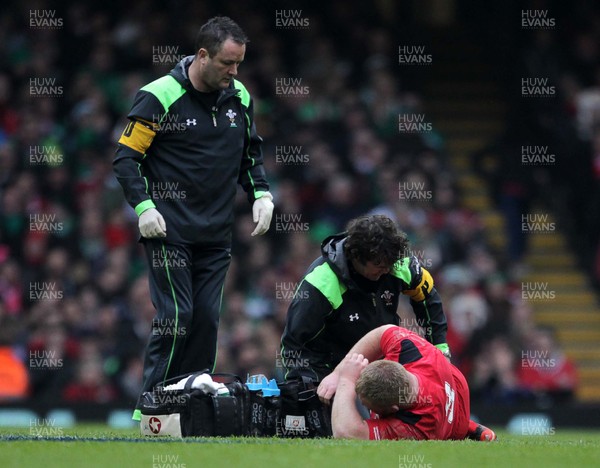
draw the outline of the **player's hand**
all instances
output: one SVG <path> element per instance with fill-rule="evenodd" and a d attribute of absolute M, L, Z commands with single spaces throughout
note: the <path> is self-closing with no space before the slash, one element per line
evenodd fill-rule
<path fill-rule="evenodd" d="M 333 397 L 337 389 L 337 386 L 339 381 L 339 377 L 338 372 L 334 371 L 323 379 L 319 385 L 317 389 L 317 394 L 319 397 L 320 401 L 328 405 L 330 405 Z"/>
<path fill-rule="evenodd" d="M 339 379 L 347 379 L 355 383 L 362 371 L 369 363 L 368 359 L 367 359 L 361 354 L 353 353 L 347 355 L 342 361 L 336 369 L 339 374 Z"/>
<path fill-rule="evenodd" d="M 149 238 L 166 237 L 166 225 L 163 216 L 154 208 L 149 208 L 140 215 L 138 223 L 140 234 L 145 238 Z"/>
<path fill-rule="evenodd" d="M 272 194 L 269 192 L 264 192 L 262 197 L 255 200 L 252 207 L 253 221 L 258 224 L 250 236 L 262 235 L 268 231 L 272 217 L 274 207 Z"/>

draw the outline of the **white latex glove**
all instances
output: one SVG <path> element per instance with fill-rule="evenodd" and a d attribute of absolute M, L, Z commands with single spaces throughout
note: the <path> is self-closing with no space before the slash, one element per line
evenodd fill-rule
<path fill-rule="evenodd" d="M 255 200 L 252 207 L 253 217 L 253 221 L 257 224 L 255 229 L 250 236 L 262 235 L 268 231 L 270 224 L 274 207 L 272 194 L 269 192 L 265 192 L 261 198 Z"/>
<path fill-rule="evenodd" d="M 140 215 L 138 224 L 141 235 L 145 238 L 166 237 L 166 225 L 163 216 L 154 208 L 149 208 Z"/>

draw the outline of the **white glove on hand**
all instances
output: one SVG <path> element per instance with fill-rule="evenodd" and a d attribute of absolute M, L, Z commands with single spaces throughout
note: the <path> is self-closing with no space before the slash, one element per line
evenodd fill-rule
<path fill-rule="evenodd" d="M 250 236 L 262 235 L 268 231 L 272 217 L 274 206 L 272 202 L 273 198 L 271 192 L 265 192 L 262 197 L 255 200 L 252 207 L 253 217 L 253 221 L 257 224 L 255 229 Z"/>
<path fill-rule="evenodd" d="M 138 224 L 141 235 L 145 238 L 166 237 L 166 225 L 163 216 L 154 208 L 149 208 L 140 215 Z"/>

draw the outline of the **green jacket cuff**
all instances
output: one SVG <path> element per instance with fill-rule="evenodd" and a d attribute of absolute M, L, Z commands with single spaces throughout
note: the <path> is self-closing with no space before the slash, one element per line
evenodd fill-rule
<path fill-rule="evenodd" d="M 135 211 L 138 216 L 139 216 L 145 211 L 151 208 L 155 208 L 156 207 L 154 203 L 151 199 L 149 199 L 140 203 L 135 207 Z"/>

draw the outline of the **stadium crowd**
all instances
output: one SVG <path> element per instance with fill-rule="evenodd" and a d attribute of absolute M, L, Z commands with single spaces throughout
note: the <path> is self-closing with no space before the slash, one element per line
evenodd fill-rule
<path fill-rule="evenodd" d="M 216 370 L 283 378 L 278 351 L 287 308 L 299 279 L 316 255 L 323 237 L 343 230 L 348 219 L 367 212 L 388 214 L 409 235 L 414 253 L 435 278 L 449 322 L 449 342 L 454 361 L 469 378 L 474 401 L 509 402 L 534 398 L 549 391 L 570 397 L 576 386 L 575 370 L 556 345 L 551 331 L 539 328 L 533 321 L 531 305 L 521 299 L 519 279 L 509 267 L 515 256 L 491 249 L 477 214 L 462 207 L 454 173 L 447 163 L 444 138 L 437 132 L 410 134 L 398 133 L 398 114 L 421 111 L 423 96 L 415 80 L 405 79 L 395 60 L 397 26 L 410 36 L 410 20 L 388 21 L 383 10 L 333 0 L 314 14 L 306 7 L 299 13 L 310 21 L 299 28 L 278 28 L 272 3 L 235 2 L 235 7 L 216 6 L 216 2 L 167 2 L 148 9 L 147 2 L 109 3 L 103 7 L 85 1 L 54 10 L 62 20 L 60 28 L 30 26 L 30 10 L 22 5 L 1 14 L 0 123 L 0 345 L 0 397 L 133 404 L 141 385 L 142 353 L 154 316 L 134 212 L 126 203 L 111 169 L 116 145 L 135 92 L 147 82 L 166 73 L 180 57 L 194 53 L 190 48 L 199 23 L 215 14 L 227 14 L 238 20 L 252 41 L 239 75 L 256 100 L 257 129 L 264 139 L 265 164 L 276 206 L 270 231 L 263 238 L 250 237 L 253 227 L 250 208 L 242 194 L 238 197 L 233 257 L 225 288 Z M 577 141 L 588 144 L 596 178 L 594 206 L 598 207 L 600 141 L 598 21 L 595 29 L 573 36 L 568 63 L 552 63 L 552 31 L 536 36 L 526 62 L 555 69 L 560 85 L 561 118 L 578 129 Z M 521 356 L 532 348 L 549 350 L 559 365 L 526 369 Z M 276 78 L 301 80 L 290 94 L 277 88 Z M 399 310 L 407 328 L 416 328 L 407 302 Z M 420 187 L 422 200 L 405 199 L 401 188 Z M 553 110 L 533 108 L 530 114 L 540 119 Z M 36 9 L 54 9 L 50 2 L 40 1 Z M 40 81 L 31 78 L 48 78 L 39 94 Z M 580 223 L 598 222 L 587 215 Z"/>

